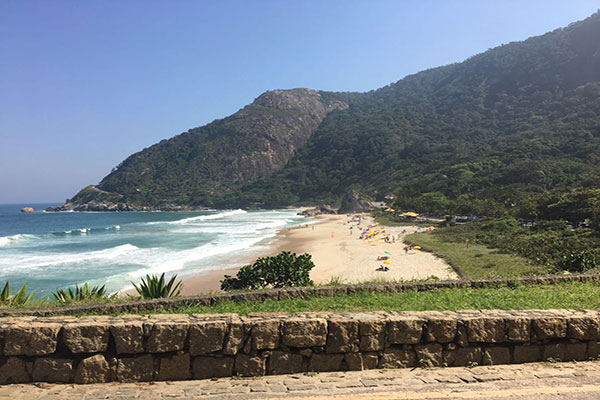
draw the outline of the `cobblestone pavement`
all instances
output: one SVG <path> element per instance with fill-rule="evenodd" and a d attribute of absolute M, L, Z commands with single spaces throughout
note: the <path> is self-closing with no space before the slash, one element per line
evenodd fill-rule
<path fill-rule="evenodd" d="M 425 399 L 600 399 L 600 361 L 572 363 L 538 363 L 519 365 L 485 366 L 470 368 L 445 368 L 382 370 L 272 376 L 257 378 L 223 378 L 215 380 L 145 383 L 118 383 L 81 385 L 61 384 L 24 384 L 0 386 L 0 399 L 58 399 L 62 400 L 115 399 L 249 399 L 328 399 L 332 398 L 362 400 Z"/>

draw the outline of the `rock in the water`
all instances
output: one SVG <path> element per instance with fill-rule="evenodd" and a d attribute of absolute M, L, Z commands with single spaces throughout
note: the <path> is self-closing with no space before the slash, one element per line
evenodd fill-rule
<path fill-rule="evenodd" d="M 25 207 L 21 209 L 21 212 L 28 213 L 34 212 L 34 209 L 31 207 Z"/>
<path fill-rule="evenodd" d="M 359 193 L 355 190 L 349 190 L 342 199 L 340 208 L 338 212 L 341 214 L 345 214 L 361 212 L 366 212 L 370 210 L 371 206 L 369 202 L 365 199 L 361 198 Z"/>

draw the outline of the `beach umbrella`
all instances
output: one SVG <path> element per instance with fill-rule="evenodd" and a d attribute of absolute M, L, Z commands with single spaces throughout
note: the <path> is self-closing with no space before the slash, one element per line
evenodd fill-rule
<path fill-rule="evenodd" d="M 419 246 L 414 246 L 413 249 L 417 249 L 418 250 L 422 248 Z"/>
<path fill-rule="evenodd" d="M 390 256 L 391 256 L 391 253 L 387 251 L 384 251 L 384 253 Z"/>

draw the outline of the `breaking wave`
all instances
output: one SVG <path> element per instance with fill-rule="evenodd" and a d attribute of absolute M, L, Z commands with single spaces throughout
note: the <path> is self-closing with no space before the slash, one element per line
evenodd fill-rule
<path fill-rule="evenodd" d="M 18 241 L 22 239 L 30 239 L 38 237 L 36 235 L 28 234 L 15 234 L 17 235 L 6 236 L 0 237 L 0 246 L 7 246 L 13 244 Z"/>

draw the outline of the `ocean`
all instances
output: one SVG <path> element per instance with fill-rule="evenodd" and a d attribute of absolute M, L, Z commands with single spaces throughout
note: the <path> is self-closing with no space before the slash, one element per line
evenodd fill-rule
<path fill-rule="evenodd" d="M 54 290 L 88 282 L 92 285 L 105 285 L 108 291 L 113 292 L 132 287 L 131 282 L 137 282 L 147 274 L 175 274 L 183 278 L 207 271 L 232 267 L 234 260 L 267 251 L 268 245 L 280 229 L 307 223 L 305 218 L 297 215 L 298 210 L 215 210 L 195 212 L 96 212 L 20 213 L 21 205 L 0 205 L 0 285 L 9 280 L 12 287 L 18 288 L 26 283 L 36 291 L 35 298 L 50 297 Z M 31 205 L 37 210 L 54 204 Z"/>

